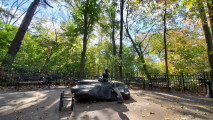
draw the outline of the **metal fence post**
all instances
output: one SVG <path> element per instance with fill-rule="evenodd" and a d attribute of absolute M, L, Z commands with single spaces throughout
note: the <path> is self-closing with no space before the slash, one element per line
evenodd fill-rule
<path fill-rule="evenodd" d="M 169 82 L 170 78 L 169 80 L 169 76 L 170 75 L 166 74 L 167 83 L 168 91 L 170 91 L 170 86 L 169 88 L 170 80 Z"/>
<path fill-rule="evenodd" d="M 182 84 L 184 92 L 185 92 L 185 82 L 183 73 L 181 73 L 181 79 L 182 77 L 181 81 L 182 79 Z"/>

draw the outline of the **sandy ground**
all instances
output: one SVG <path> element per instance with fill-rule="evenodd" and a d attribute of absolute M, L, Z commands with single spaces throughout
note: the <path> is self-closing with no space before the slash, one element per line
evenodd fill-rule
<path fill-rule="evenodd" d="M 171 93 L 158 91 L 154 91 L 135 89 L 130 89 L 131 95 L 131 100 L 125 100 L 123 104 L 118 104 L 116 101 L 112 102 L 107 101 L 89 102 L 85 103 L 75 102 L 75 106 L 73 111 L 69 111 L 70 102 L 65 102 L 65 109 L 64 107 L 60 113 L 58 110 L 59 100 L 59 96 L 62 91 L 65 91 L 65 93 L 70 93 L 69 88 L 59 87 L 59 88 L 28 90 L 17 91 L 13 90 L 0 91 L 0 120 L 184 120 L 188 119 L 203 120 L 213 120 L 213 98 L 206 98 L 202 96 L 196 96 L 178 93 Z"/>

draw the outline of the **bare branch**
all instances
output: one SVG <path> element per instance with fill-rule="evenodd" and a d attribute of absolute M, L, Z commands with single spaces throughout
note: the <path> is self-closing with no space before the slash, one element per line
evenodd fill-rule
<path fill-rule="evenodd" d="M 124 26 L 128 35 L 128 36 L 132 43 L 134 48 L 139 56 L 141 56 L 141 54 L 137 48 L 135 43 L 130 34 L 127 26 L 128 26 L 128 9 L 127 11 L 126 22 L 125 26 Z"/>
<path fill-rule="evenodd" d="M 148 32 L 147 32 L 144 38 L 139 44 L 139 45 L 146 40 L 147 37 L 150 32 L 155 24 L 154 23 Z"/>
<path fill-rule="evenodd" d="M 147 48 L 151 39 L 153 35 L 151 35 L 148 41 L 146 46 L 143 51 L 144 53 Z"/>
<path fill-rule="evenodd" d="M 26 11 L 22 13 L 12 24 L 13 25 L 26 13 Z"/>
<path fill-rule="evenodd" d="M 44 0 L 44 4 L 45 2 L 49 7 L 53 8 L 49 3 L 48 4 L 46 0 Z"/>

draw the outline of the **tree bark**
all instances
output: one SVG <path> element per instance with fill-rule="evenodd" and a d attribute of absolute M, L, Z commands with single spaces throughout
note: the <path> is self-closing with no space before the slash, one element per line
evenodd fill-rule
<path fill-rule="evenodd" d="M 164 15 L 164 42 L 165 56 L 165 61 L 166 75 L 167 80 L 168 84 L 168 91 L 169 89 L 169 81 L 168 77 L 169 73 L 168 67 L 168 63 L 167 50 L 167 45 L 166 34 L 167 30 L 166 25 L 166 16 L 167 8 L 166 10 L 167 5 L 167 1 L 165 0 L 165 4 Z"/>
<path fill-rule="evenodd" d="M 122 78 L 122 51 L 123 47 L 122 43 L 123 39 L 123 12 L 124 0 L 121 0 L 120 11 L 121 12 L 120 15 L 120 46 L 119 57 L 120 61 L 119 66 L 119 76 L 121 80 Z"/>
<path fill-rule="evenodd" d="M 37 7 L 40 1 L 41 0 L 34 0 L 29 7 L 25 16 L 19 28 L 17 33 L 16 34 L 15 38 L 14 38 L 12 43 L 8 50 L 8 51 L 2 63 L 2 66 L 10 68 L 12 67 L 12 64 L 19 50 L 23 39 L 25 34 L 26 33 L 29 26 L 33 17 Z"/>
<path fill-rule="evenodd" d="M 83 44 L 83 50 L 81 54 L 81 58 L 80 71 L 80 76 L 82 79 L 84 75 L 85 61 L 87 47 L 87 43 L 88 39 L 87 40 L 88 32 L 88 13 L 87 12 L 88 8 L 89 0 L 87 0 L 86 3 L 86 5 L 84 15 L 84 29 Z"/>
<path fill-rule="evenodd" d="M 117 65 L 117 61 L 116 54 L 116 50 L 115 37 L 115 18 L 116 17 L 112 18 L 112 41 L 113 49 L 114 63 L 114 76 L 117 81 L 118 77 L 118 73 L 117 70 L 118 72 Z"/>
<path fill-rule="evenodd" d="M 164 16 L 164 43 L 165 55 L 165 59 L 166 71 L 167 77 L 169 73 L 168 68 L 168 64 L 167 51 L 167 45 L 166 34 L 167 30 L 166 25 L 166 4 L 167 6 L 166 0 L 165 1 L 165 6 L 164 13 L 165 11 Z"/>
<path fill-rule="evenodd" d="M 211 82 L 213 82 L 213 45 L 212 36 L 208 23 L 206 14 L 204 8 L 202 1 L 198 1 L 198 8 L 200 15 L 200 16 L 202 23 L 203 30 L 204 32 L 207 45 L 208 53 L 208 59 L 211 71 Z"/>
<path fill-rule="evenodd" d="M 212 33 L 212 37 L 213 35 L 213 0 L 207 0 L 208 12 L 209 12 L 210 24 L 211 31 Z"/>
<path fill-rule="evenodd" d="M 143 68 L 148 79 L 149 80 L 151 80 L 147 67 L 145 63 L 147 63 L 145 61 L 143 52 L 140 52 L 137 47 L 129 32 L 128 27 L 126 27 L 126 31 L 128 36 L 132 43 L 135 50 L 142 62 L 143 66 Z M 126 24 L 127 24 L 127 23 L 126 22 Z"/>
<path fill-rule="evenodd" d="M 208 58 L 211 69 L 212 71 L 213 69 L 213 46 L 212 37 L 208 23 L 205 11 L 204 12 L 204 7 L 202 1 L 197 2 L 199 3 L 199 10 L 200 16 L 202 23 L 203 30 L 204 32 L 207 45 L 208 53 Z"/>

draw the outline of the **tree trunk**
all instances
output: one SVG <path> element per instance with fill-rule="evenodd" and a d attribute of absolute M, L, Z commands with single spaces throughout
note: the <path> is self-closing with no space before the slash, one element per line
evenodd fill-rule
<path fill-rule="evenodd" d="M 202 23 L 203 30 L 204 32 L 207 45 L 208 53 L 208 59 L 211 70 L 211 82 L 213 82 L 213 47 L 212 36 L 208 23 L 206 15 L 202 1 L 198 1 L 198 8 L 200 15 L 200 16 Z"/>
<path fill-rule="evenodd" d="M 207 0 L 208 12 L 209 12 L 210 24 L 211 31 L 212 33 L 212 37 L 213 35 L 213 0 Z"/>
<path fill-rule="evenodd" d="M 87 12 L 88 8 L 89 0 L 87 0 L 86 4 L 87 4 L 85 9 L 86 9 L 84 13 L 84 29 L 83 44 L 83 50 L 81 54 L 81 58 L 80 71 L 80 76 L 82 79 L 84 75 L 85 61 L 87 47 L 87 42 L 88 38 L 87 40 L 88 32 L 88 18 L 87 14 L 88 16 Z"/>
<path fill-rule="evenodd" d="M 128 35 L 128 36 L 132 43 L 135 50 L 142 62 L 143 66 L 143 68 L 148 79 L 149 80 L 151 80 L 147 67 L 145 63 L 144 55 L 143 52 L 139 52 L 138 48 L 137 48 L 135 43 L 131 36 L 127 27 L 126 26 L 126 31 Z"/>
<path fill-rule="evenodd" d="M 116 50 L 115 37 L 115 18 L 112 18 L 112 41 L 113 49 L 114 63 L 114 76 L 117 81 L 118 77 L 118 73 L 117 70 L 118 72 L 117 65 L 117 61 L 116 54 Z"/>
<path fill-rule="evenodd" d="M 212 37 L 209 26 L 207 20 L 206 13 L 205 15 L 204 7 L 202 1 L 197 2 L 199 3 L 199 8 L 200 16 L 202 23 L 203 30 L 204 32 L 207 45 L 208 53 L 208 58 L 211 69 L 212 71 L 213 69 L 213 46 Z"/>
<path fill-rule="evenodd" d="M 168 91 L 169 89 L 169 81 L 168 77 L 169 73 L 168 67 L 168 63 L 167 50 L 167 46 L 166 33 L 167 30 L 166 25 L 166 16 L 167 8 L 166 10 L 167 4 L 166 0 L 165 1 L 165 6 L 164 13 L 165 11 L 164 16 L 164 42 L 165 56 L 165 61 L 166 75 L 167 80 L 168 84 L 167 82 L 168 86 Z"/>
<path fill-rule="evenodd" d="M 52 49 L 50 51 L 50 55 L 49 56 L 47 55 L 45 63 L 42 68 L 41 70 L 42 72 L 43 73 L 47 75 L 49 71 L 48 68 L 49 63 L 52 55 L 53 53 L 53 47 L 55 46 L 53 46 L 49 49 Z M 53 21 L 52 21 L 55 32 L 55 40 L 56 44 L 58 41 L 58 37 L 56 29 Z"/>
<path fill-rule="evenodd" d="M 165 55 L 165 59 L 166 73 L 167 77 L 169 73 L 168 68 L 168 64 L 167 51 L 167 46 L 166 33 L 166 4 L 167 6 L 166 0 L 165 1 L 165 6 L 164 13 L 165 11 L 164 16 L 164 43 Z"/>
<path fill-rule="evenodd" d="M 41 70 L 43 74 L 47 75 L 49 71 L 48 69 L 48 65 L 50 60 L 50 58 L 52 55 L 51 53 L 50 56 L 47 56 L 45 63 Z M 51 51 L 52 51 L 52 50 L 51 49 Z"/>
<path fill-rule="evenodd" d="M 37 7 L 40 1 L 41 0 L 34 0 L 29 7 L 25 16 L 19 28 L 17 33 L 16 34 L 15 38 L 14 38 L 12 43 L 8 50 L 8 51 L 2 63 L 2 66 L 11 68 L 12 66 L 12 64 L 19 50 L 23 39 L 25 34 L 26 33 L 29 26 L 33 17 Z"/>
<path fill-rule="evenodd" d="M 122 47 L 123 35 L 123 10 L 124 0 L 121 0 L 121 4 L 120 9 L 121 13 L 120 14 L 120 46 L 119 57 L 120 61 L 119 66 L 119 76 L 121 80 L 122 78 L 122 51 L 123 45 Z"/>

